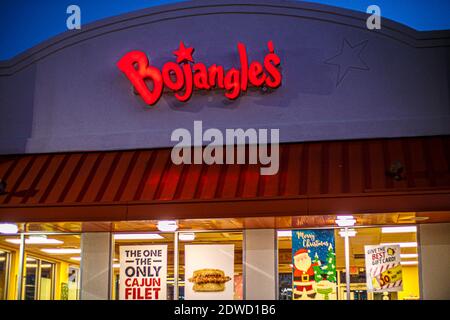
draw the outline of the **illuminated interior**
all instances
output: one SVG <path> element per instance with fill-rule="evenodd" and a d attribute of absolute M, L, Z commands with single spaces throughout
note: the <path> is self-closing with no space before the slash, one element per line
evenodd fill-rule
<path fill-rule="evenodd" d="M 167 285 L 168 299 L 174 299 L 174 264 L 175 232 L 158 232 L 156 220 L 146 221 L 31 223 L 19 225 L 20 232 L 25 232 L 24 267 L 24 275 L 22 283 L 22 299 L 35 300 L 64 300 L 79 299 L 80 290 L 81 236 L 82 232 L 112 232 L 114 236 L 114 252 L 111 264 L 113 269 L 111 283 L 112 299 L 118 299 L 117 293 L 119 282 L 119 247 L 125 245 L 160 244 L 168 244 L 168 266 Z M 351 299 L 416 299 L 420 298 L 419 283 L 419 258 L 416 227 L 420 223 L 447 222 L 449 215 L 445 212 L 431 212 L 427 213 L 355 214 L 356 223 L 355 228 L 356 234 L 350 238 L 350 259 Z M 338 299 L 345 299 L 345 279 L 344 242 L 335 223 L 336 215 L 313 216 L 186 220 L 178 220 L 178 233 L 183 236 L 178 243 L 178 297 L 183 300 L 184 290 L 184 249 L 186 244 L 235 244 L 234 269 L 235 299 L 243 299 L 243 283 L 245 276 L 243 265 L 243 230 L 248 229 L 269 228 L 278 229 L 278 282 L 280 299 L 290 299 L 292 283 L 292 247 L 290 234 L 292 229 L 325 228 L 333 228 L 336 242 L 336 268 L 338 272 Z M 367 292 L 365 282 L 365 269 L 364 246 L 384 243 L 401 243 L 402 264 L 404 281 L 403 291 L 386 295 Z M 18 295 L 21 239 L 20 235 L 0 235 L 0 299 L 17 299 Z M 146 234 L 146 239 L 136 238 L 136 234 Z M 385 227 L 410 227 L 406 229 L 391 229 Z"/>

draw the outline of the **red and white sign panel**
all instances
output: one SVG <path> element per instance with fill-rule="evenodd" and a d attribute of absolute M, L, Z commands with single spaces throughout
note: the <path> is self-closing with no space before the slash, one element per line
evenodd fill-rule
<path fill-rule="evenodd" d="M 120 246 L 120 275 L 119 296 L 120 300 L 166 300 L 167 296 L 167 245 L 141 245 L 137 246 Z"/>
<path fill-rule="evenodd" d="M 399 291 L 403 291 L 402 268 L 400 261 L 400 245 L 372 245 L 370 246 L 365 246 L 366 276 L 367 287 L 369 292 Z"/>

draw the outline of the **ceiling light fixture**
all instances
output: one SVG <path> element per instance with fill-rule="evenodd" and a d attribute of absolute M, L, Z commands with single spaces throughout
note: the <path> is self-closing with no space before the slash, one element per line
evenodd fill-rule
<path fill-rule="evenodd" d="M 382 243 L 379 245 L 386 245 L 384 246 L 394 245 L 398 245 L 402 248 L 410 248 L 417 247 L 417 242 L 400 242 L 398 243 Z"/>
<path fill-rule="evenodd" d="M 36 237 L 32 236 L 26 239 L 25 240 L 25 244 L 36 244 L 49 245 L 58 244 L 62 244 L 65 242 L 55 239 L 50 239 L 42 237 Z M 21 239 L 7 239 L 4 241 L 15 244 L 19 244 L 21 243 Z"/>
<path fill-rule="evenodd" d="M 161 235 L 154 233 L 137 233 L 133 234 L 115 234 L 114 236 L 114 240 L 151 240 L 164 239 Z"/>
<path fill-rule="evenodd" d="M 277 236 L 280 237 L 292 237 L 292 231 L 290 230 L 278 230 L 277 232 Z"/>
<path fill-rule="evenodd" d="M 401 261 L 401 263 L 400 261 L 401 265 L 418 265 L 418 261 Z"/>
<path fill-rule="evenodd" d="M 174 220 L 161 220 L 163 221 L 158 221 L 157 227 L 158 229 L 159 230 L 163 232 L 173 232 L 177 230 L 178 229 L 177 222 Z"/>
<path fill-rule="evenodd" d="M 195 233 L 180 233 L 179 236 L 179 240 L 182 241 L 191 241 L 195 240 Z"/>
<path fill-rule="evenodd" d="M 77 261 L 81 261 L 81 257 L 71 257 L 70 260 Z"/>
<path fill-rule="evenodd" d="M 18 230 L 18 228 L 16 224 L 8 223 L 1 223 L 0 226 L 0 233 L 3 234 L 17 234 Z"/>
<path fill-rule="evenodd" d="M 52 267 L 52 264 L 42 264 L 39 266 L 43 269 L 47 269 Z M 31 264 L 26 264 L 26 267 L 29 268 L 36 268 L 37 266 L 37 264 L 35 263 Z"/>
<path fill-rule="evenodd" d="M 115 263 L 114 265 L 113 263 L 113 268 L 120 268 L 120 263 Z"/>
<path fill-rule="evenodd" d="M 79 254 L 81 253 L 81 249 L 65 248 L 53 248 L 51 249 L 41 249 L 41 251 L 46 253 L 53 254 Z"/>
<path fill-rule="evenodd" d="M 418 258 L 418 254 L 400 254 L 400 257 L 403 258 Z"/>
<path fill-rule="evenodd" d="M 356 222 L 356 221 L 353 216 L 349 215 L 344 215 L 346 216 L 337 216 L 337 218 L 335 221 L 336 224 L 340 227 L 345 227 L 354 226 Z"/>
<path fill-rule="evenodd" d="M 417 227 L 415 226 L 404 226 L 400 227 L 383 227 L 382 229 L 382 233 L 416 233 L 417 231 Z"/>

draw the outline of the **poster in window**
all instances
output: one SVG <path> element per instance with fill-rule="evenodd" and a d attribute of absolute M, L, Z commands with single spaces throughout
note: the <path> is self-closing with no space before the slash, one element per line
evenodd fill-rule
<path fill-rule="evenodd" d="M 369 245 L 364 247 L 365 251 L 366 273 L 366 284 L 369 292 L 385 292 L 402 291 L 403 289 L 402 272 L 402 267 L 400 261 L 400 245 Z"/>
<path fill-rule="evenodd" d="M 234 296 L 234 245 L 185 245 L 185 300 L 233 300 Z"/>
<path fill-rule="evenodd" d="M 136 246 L 120 246 L 120 275 L 119 296 L 120 300 L 166 300 L 167 296 L 167 245 L 140 245 Z"/>
<path fill-rule="evenodd" d="M 292 254 L 293 276 L 293 300 L 333 300 L 337 299 L 336 287 L 337 283 L 336 268 L 335 241 L 333 230 L 292 230 Z"/>

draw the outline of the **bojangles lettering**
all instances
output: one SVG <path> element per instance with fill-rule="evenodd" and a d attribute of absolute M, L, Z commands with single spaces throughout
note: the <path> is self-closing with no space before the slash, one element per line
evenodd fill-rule
<path fill-rule="evenodd" d="M 209 90 L 215 88 L 224 89 L 226 97 L 233 100 L 237 98 L 242 92 L 246 92 L 249 85 L 256 87 L 266 87 L 274 89 L 281 85 L 282 77 L 279 69 L 280 59 L 275 52 L 273 42 L 268 41 L 268 51 L 263 62 L 251 61 L 249 64 L 247 50 L 244 44 L 237 43 L 240 65 L 240 69 L 232 68 L 226 71 L 223 66 L 213 64 L 208 67 L 200 62 L 195 62 L 192 56 L 194 48 L 186 47 L 182 41 L 178 49 L 172 53 L 177 57 L 176 62 L 167 62 L 162 66 L 161 70 L 151 64 L 145 53 L 137 50 L 129 52 L 122 57 L 117 64 L 119 68 L 128 78 L 137 92 L 148 105 L 155 105 L 161 97 L 165 88 L 175 93 L 175 97 L 180 101 L 185 102 L 192 96 L 194 89 L 201 90 Z M 147 84 L 149 80 L 153 84 L 150 88 Z"/>

